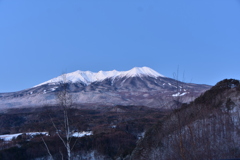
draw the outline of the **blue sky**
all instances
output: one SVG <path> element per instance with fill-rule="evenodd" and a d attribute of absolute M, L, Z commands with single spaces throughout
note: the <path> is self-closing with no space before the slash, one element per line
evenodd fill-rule
<path fill-rule="evenodd" d="M 219 81 L 226 78 L 233 78 L 240 79 L 240 0 L 203 0 L 199 1 L 187 0 L 163 0 L 50 0 L 0 0 L 0 92 L 8 92 L 22 90 L 33 86 L 55 77 L 64 72 L 72 72 L 78 70 L 88 70 L 96 72 L 100 70 L 128 70 L 136 66 L 138 67 L 147 66 L 168 77 L 173 78 L 173 73 L 177 71 L 179 65 L 180 75 L 184 74 L 184 81 L 189 82 L 213 85 Z"/>

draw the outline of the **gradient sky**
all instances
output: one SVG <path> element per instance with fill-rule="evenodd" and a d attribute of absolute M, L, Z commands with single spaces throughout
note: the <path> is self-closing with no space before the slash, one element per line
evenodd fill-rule
<path fill-rule="evenodd" d="M 136 66 L 137 67 L 147 66 L 168 77 L 173 78 L 173 74 L 179 66 L 179 75 L 184 75 L 184 81 L 188 82 L 213 85 L 219 81 L 226 78 L 233 78 L 240 79 L 240 0 L 159 0 L 0 0 L 0 92 L 8 92 L 26 89 L 60 75 L 62 72 L 72 72 L 78 70 L 88 70 L 96 72 L 100 70 L 106 71 L 115 69 L 121 71 L 128 70 Z"/>

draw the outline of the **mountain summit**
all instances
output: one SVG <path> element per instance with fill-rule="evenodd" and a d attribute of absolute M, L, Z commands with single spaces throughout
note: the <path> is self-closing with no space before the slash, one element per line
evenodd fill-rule
<path fill-rule="evenodd" d="M 82 105 L 90 107 L 102 106 L 131 105 L 145 106 L 166 109 L 173 107 L 179 100 L 182 103 L 186 103 L 191 101 L 210 88 L 212 86 L 181 82 L 171 78 L 165 77 L 152 69 L 147 67 L 135 67 L 128 71 L 100 71 L 96 73 L 89 71 L 80 71 L 80 70 L 62 75 L 40 84 L 31 88 L 16 92 L 10 93 L 0 93 L 0 108 L 27 107 L 40 107 L 46 105 L 57 105 L 56 97 L 56 93 L 61 92 L 62 89 L 60 83 L 63 82 L 68 84 L 68 91 L 74 99 L 74 103 L 79 106 Z"/>
<path fill-rule="evenodd" d="M 114 70 L 110 71 L 102 71 L 96 72 L 86 71 L 82 71 L 78 70 L 74 72 L 64 74 L 64 75 L 66 78 L 66 82 L 74 83 L 81 82 L 85 84 L 85 85 L 89 85 L 90 83 L 98 81 L 102 81 L 105 79 L 110 78 L 115 79 L 113 78 L 118 78 L 127 77 L 125 78 L 132 77 L 138 77 L 147 76 L 156 78 L 159 77 L 165 77 L 154 70 L 148 67 L 135 67 L 130 70 L 126 71 L 118 71 Z M 35 86 L 40 86 L 46 84 L 51 84 L 58 83 L 62 81 L 63 76 L 62 75 L 47 81 Z"/>

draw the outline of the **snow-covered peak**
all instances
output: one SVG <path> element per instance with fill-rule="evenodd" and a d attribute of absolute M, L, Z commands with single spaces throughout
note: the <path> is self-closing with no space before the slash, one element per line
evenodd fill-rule
<path fill-rule="evenodd" d="M 165 77 L 152 69 L 148 67 L 134 67 L 134 68 L 128 71 L 118 71 L 114 70 L 110 71 L 98 71 L 100 72 L 83 71 L 77 70 L 77 71 L 65 74 L 57 77 L 45 82 L 38 85 L 36 86 L 38 86 L 50 83 L 58 83 L 62 81 L 70 82 L 74 83 L 78 82 L 82 82 L 88 85 L 89 84 L 96 81 L 101 81 L 107 78 L 114 78 L 121 77 L 119 78 L 126 77 L 147 76 L 150 76 L 155 78 L 158 77 Z"/>
<path fill-rule="evenodd" d="M 159 77 L 165 77 L 152 69 L 148 67 L 134 67 L 134 68 L 128 71 L 126 71 L 122 72 L 119 76 L 124 77 L 130 77 L 141 76 L 145 76 L 156 77 L 154 78 Z"/>

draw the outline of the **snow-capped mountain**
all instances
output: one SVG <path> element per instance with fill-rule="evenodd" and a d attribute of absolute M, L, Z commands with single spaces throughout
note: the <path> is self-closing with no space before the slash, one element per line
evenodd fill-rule
<path fill-rule="evenodd" d="M 54 84 L 63 81 L 74 83 L 81 82 L 87 85 L 88 85 L 93 82 L 99 81 L 103 81 L 104 79 L 111 78 L 120 78 L 124 77 L 128 78 L 131 77 L 135 77 L 140 76 L 138 77 L 144 76 L 148 76 L 157 78 L 158 77 L 165 77 L 152 69 L 148 67 L 134 67 L 134 68 L 128 71 L 115 71 L 117 70 L 109 71 L 100 71 L 96 73 L 97 72 L 85 71 L 80 71 L 80 70 L 70 73 L 65 74 L 52 79 L 37 85 L 38 86 L 46 84 Z M 64 80 L 62 79 L 65 78 Z"/>
<path fill-rule="evenodd" d="M 63 81 L 68 84 L 68 91 L 71 93 L 76 105 L 95 106 L 101 106 L 106 105 L 110 106 L 119 105 L 142 105 L 146 106 L 166 109 L 172 107 L 176 101 L 188 102 L 194 99 L 202 93 L 210 88 L 212 86 L 181 82 L 167 77 L 165 77 L 152 69 L 147 67 L 136 67 L 128 71 L 100 71 L 96 73 L 89 71 L 77 71 L 65 74 L 47 81 L 28 89 L 11 93 L 0 93 L 0 108 L 24 107 L 28 107 L 50 105 L 57 105 L 56 97 L 56 93 L 62 90 L 60 83 Z"/>

